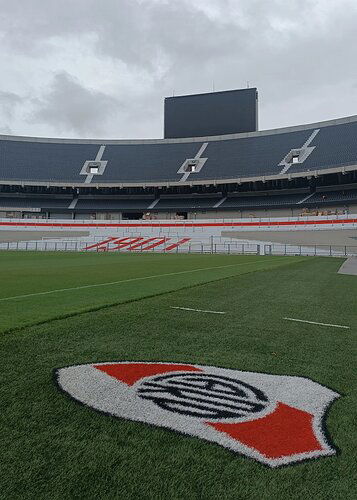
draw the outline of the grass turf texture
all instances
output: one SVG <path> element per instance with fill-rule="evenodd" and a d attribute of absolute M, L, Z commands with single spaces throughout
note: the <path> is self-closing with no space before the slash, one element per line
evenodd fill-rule
<path fill-rule="evenodd" d="M 1 345 L 1 461 L 0 498 L 7 498 L 228 498 L 295 498 L 355 498 L 357 475 L 356 457 L 357 431 L 355 415 L 357 399 L 356 354 L 357 319 L 355 314 L 357 281 L 355 277 L 335 274 L 343 260 L 323 258 L 266 258 L 252 257 L 120 255 L 1 254 L 2 297 L 94 283 L 232 264 L 245 265 L 163 277 L 110 286 L 0 302 L 2 326 Z M 234 454 L 216 445 L 166 430 L 101 415 L 72 401 L 56 390 L 52 380 L 52 368 L 68 365 L 113 360 L 172 361 L 216 365 L 229 368 L 309 377 L 344 395 L 329 409 L 327 425 L 334 443 L 341 449 L 342 454 L 275 470 Z M 350 331 L 283 321 L 284 316 L 351 326 Z M 174 306 L 227 311 L 227 315 L 213 315 L 170 309 Z M 75 314 L 88 307 L 105 308 L 94 312 Z M 67 314 L 74 316 L 58 320 L 50 319 Z M 23 327 L 47 319 L 47 323 Z M 116 302 L 124 303 L 111 307 L 104 306 Z"/>
<path fill-rule="evenodd" d="M 261 269 L 274 268 L 293 261 L 292 257 L 281 257 L 198 255 L 119 254 L 36 252 L 1 252 L 0 257 L 0 281 L 3 285 L 0 290 L 0 332 L 21 326 L 26 326 L 52 319 L 164 293 L 195 285 Z M 76 287 L 88 287 L 53 293 L 47 294 L 48 291 L 59 290 Z M 44 294 L 8 300 L 8 298 L 34 293 Z M 122 282 L 112 285 L 100 285 L 117 281 Z"/>

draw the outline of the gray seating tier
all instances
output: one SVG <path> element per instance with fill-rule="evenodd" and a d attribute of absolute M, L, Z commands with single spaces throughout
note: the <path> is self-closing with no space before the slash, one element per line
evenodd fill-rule
<path fill-rule="evenodd" d="M 157 200 L 153 197 L 118 197 L 114 198 L 102 196 L 90 197 L 80 197 L 74 201 L 70 197 L 49 198 L 42 196 L 0 196 L 0 211 L 17 209 L 23 211 L 34 209 L 51 212 L 57 209 L 64 209 L 69 212 L 74 211 L 84 212 L 93 211 L 112 211 L 116 212 L 123 211 L 179 211 L 212 210 L 225 210 L 255 208 L 265 208 L 317 206 L 327 204 L 357 202 L 357 188 L 348 190 L 317 192 L 311 195 L 307 193 L 247 195 L 231 195 L 224 198 L 220 195 L 197 195 L 189 197 L 164 196 Z"/>
<path fill-rule="evenodd" d="M 207 209 L 212 208 L 220 201 L 222 197 L 198 197 L 196 198 L 160 198 L 159 202 L 155 206 L 155 210 L 160 209 L 180 209 L 184 210 L 197 209 Z"/>
<path fill-rule="evenodd" d="M 306 199 L 307 194 L 290 194 L 288 195 L 276 195 L 254 196 L 245 196 L 229 197 L 220 205 L 220 209 L 225 208 L 238 208 L 261 207 L 286 206 L 299 204 L 305 197 Z"/>
<path fill-rule="evenodd" d="M 68 208 L 73 198 L 49 198 L 41 197 L 37 198 L 33 197 L 29 197 L 13 196 L 14 197 L 6 196 L 0 196 L 0 208 L 19 208 L 24 209 L 37 208 L 41 209 Z"/>
<path fill-rule="evenodd" d="M 217 138 L 147 141 L 76 141 L 67 140 L 0 137 L 0 181 L 27 182 L 88 184 L 129 183 L 181 182 L 223 180 L 271 175 L 279 176 L 284 174 L 310 171 L 357 164 L 357 118 L 350 118 L 339 121 L 285 129 Z M 311 149 L 303 162 L 289 165 L 285 172 L 280 162 L 293 150 L 301 148 L 306 142 Z M 194 158 L 201 151 L 201 159 L 206 159 L 197 171 L 185 176 L 183 172 L 177 172 L 186 160 Z M 94 161 L 98 155 L 103 163 L 104 172 L 90 176 L 80 173 L 86 161 Z"/>
<path fill-rule="evenodd" d="M 107 199 L 103 197 L 103 199 L 98 198 L 86 199 L 82 199 L 80 198 L 75 206 L 76 210 L 110 210 L 118 211 L 125 210 L 147 210 L 150 205 L 154 202 L 154 198 L 140 199 Z"/>
<path fill-rule="evenodd" d="M 306 201 L 306 204 L 317 204 L 319 205 L 325 203 L 327 204 L 356 201 L 357 199 L 357 189 L 353 190 L 327 191 L 321 192 L 317 192 L 311 197 Z"/>

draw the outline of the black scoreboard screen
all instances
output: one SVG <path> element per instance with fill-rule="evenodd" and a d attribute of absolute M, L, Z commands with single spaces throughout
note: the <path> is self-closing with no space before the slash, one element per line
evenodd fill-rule
<path fill-rule="evenodd" d="M 169 97 L 165 99 L 164 133 L 164 138 L 180 138 L 213 136 L 257 131 L 258 125 L 258 95 L 256 87 L 247 89 L 226 91 L 174 97 Z"/>

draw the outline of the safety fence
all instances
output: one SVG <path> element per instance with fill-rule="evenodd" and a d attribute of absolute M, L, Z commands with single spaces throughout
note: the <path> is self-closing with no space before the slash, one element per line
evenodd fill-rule
<path fill-rule="evenodd" d="M 109 243 L 105 244 L 98 244 L 98 240 L 92 241 L 67 240 L 51 241 L 30 241 L 6 242 L 0 243 L 0 250 L 5 251 L 40 251 L 49 252 L 56 251 L 67 252 L 136 253 L 178 253 L 183 254 L 187 253 L 204 254 L 249 254 L 268 255 L 323 256 L 344 257 L 357 256 L 357 246 L 329 245 L 300 245 L 284 244 L 244 243 L 212 237 L 209 241 L 201 242 L 192 241 L 181 245 L 174 243 L 180 243 L 172 241 L 158 245 L 146 250 L 146 244 L 136 244 L 134 249 L 127 247 L 121 247 L 117 245 Z"/>

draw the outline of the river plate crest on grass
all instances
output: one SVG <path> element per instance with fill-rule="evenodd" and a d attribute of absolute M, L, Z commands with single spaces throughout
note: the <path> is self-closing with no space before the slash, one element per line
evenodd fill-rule
<path fill-rule="evenodd" d="M 121 418 L 167 428 L 212 442 L 271 467 L 276 467 L 336 454 L 336 450 L 330 442 L 326 433 L 325 422 L 326 413 L 330 405 L 340 394 L 307 378 L 241 371 L 211 366 L 164 362 L 138 362 L 120 361 L 78 365 L 57 369 L 55 373 L 57 383 L 61 389 L 77 401 L 98 411 Z"/>

